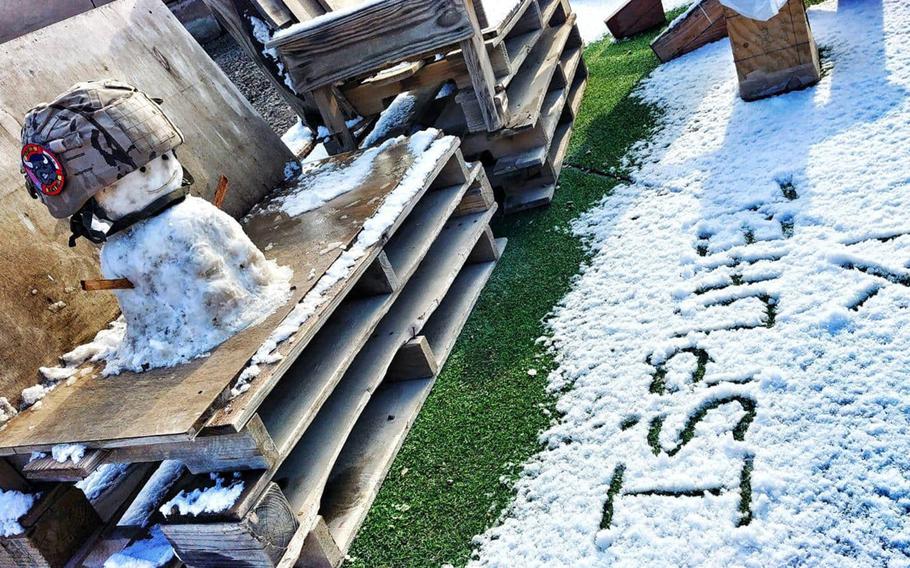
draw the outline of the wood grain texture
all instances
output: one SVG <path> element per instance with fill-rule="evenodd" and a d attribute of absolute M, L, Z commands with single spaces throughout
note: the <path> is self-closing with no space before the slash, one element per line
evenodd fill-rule
<path fill-rule="evenodd" d="M 652 41 L 651 48 L 661 62 L 666 62 L 727 36 L 724 8 L 718 0 L 700 0 L 697 4 L 690 9 L 682 19 L 675 21 L 673 26 L 668 28 Z"/>
<path fill-rule="evenodd" d="M 125 373 L 114 377 L 81 379 L 71 386 L 56 389 L 44 399 L 42 408 L 18 415 L 0 434 L 0 451 L 22 453 L 63 443 L 85 443 L 95 448 L 190 440 L 209 418 L 212 405 L 223 400 L 236 376 L 241 372 L 261 344 L 359 234 L 363 221 L 373 215 L 416 158 L 406 140 L 391 146 L 373 160 L 371 173 L 355 188 L 318 209 L 292 218 L 267 204 L 244 220 L 245 230 L 260 249 L 269 250 L 269 256 L 294 270 L 292 299 L 261 323 L 230 338 L 208 356 L 177 367 L 148 371 L 141 374 Z M 284 357 L 279 363 L 265 366 L 250 390 L 235 399 L 212 422 L 240 431 L 262 400 L 292 363 L 384 245 L 380 241 L 353 265 L 350 275 L 325 292 L 326 299 L 295 335 L 295 341 L 283 343 L 276 351 Z M 357 155 L 342 155 L 322 162 L 323 169 L 345 168 Z M 411 210 L 411 202 L 388 232 L 393 233 Z M 269 199 L 283 199 L 286 192 L 273 193 Z M 458 140 L 452 139 L 448 152 L 455 152 Z"/>
<path fill-rule="evenodd" d="M 70 460 L 60 463 L 50 456 L 36 459 L 29 462 L 23 469 L 23 473 L 27 479 L 34 481 L 76 482 L 86 478 L 99 466 L 107 461 L 108 452 L 104 450 L 86 450 L 84 456 L 75 463 Z"/>
<path fill-rule="evenodd" d="M 444 46 L 456 43 L 471 36 L 474 30 L 466 13 L 464 0 L 384 0 L 367 4 L 360 10 L 345 13 L 315 26 L 304 27 L 301 31 L 275 37 L 269 46 L 278 48 L 296 92 L 307 92 L 377 70 L 404 60 L 440 50 Z"/>
<path fill-rule="evenodd" d="M 344 560 L 344 555 L 340 550 L 331 535 L 324 520 L 321 516 L 316 519 L 316 524 L 306 537 L 301 553 L 295 565 L 299 568 L 335 568 L 341 565 Z"/>
<path fill-rule="evenodd" d="M 426 337 L 419 336 L 410 340 L 401 346 L 392 361 L 386 374 L 385 381 L 393 381 L 409 380 L 433 377 L 438 373 L 438 363 Z"/>
<path fill-rule="evenodd" d="M 52 220 L 43 206 L 25 193 L 18 163 L 21 122 L 28 109 L 43 101 L 48 101 L 80 80 L 108 77 L 124 80 L 165 99 L 164 109 L 185 134 L 186 142 L 178 151 L 181 160 L 196 177 L 193 193 L 210 198 L 216 185 L 211 172 L 223 172 L 235 181 L 236 189 L 227 201 L 227 211 L 239 216 L 283 178 L 283 165 L 290 157 L 275 134 L 159 0 L 120 0 L 3 44 L 3 56 L 20 64 L 0 67 L 0 192 L 5 204 L 0 216 L 5 233 L 0 249 L 0 270 L 9 275 L 0 285 L 0 361 L 0 394 L 18 405 L 20 391 L 40 381 L 36 368 L 56 364 L 57 356 L 90 339 L 119 312 L 113 295 L 78 293 L 79 280 L 99 275 L 98 249 L 84 242 L 73 249 L 67 248 L 68 222 Z M 53 313 L 47 307 L 62 300 L 67 306 Z M 55 53 L 54 57 L 34 58 L 39 53 Z"/>

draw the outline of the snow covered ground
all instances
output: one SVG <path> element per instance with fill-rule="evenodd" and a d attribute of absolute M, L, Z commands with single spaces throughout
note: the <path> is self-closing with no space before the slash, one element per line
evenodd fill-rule
<path fill-rule="evenodd" d="M 622 186 L 575 222 L 574 229 L 589 245 L 594 256 L 548 323 L 559 368 L 547 378 L 564 416 L 541 436 L 547 447 L 525 465 L 514 501 L 499 525 L 477 538 L 477 566 L 910 566 L 910 317 L 910 48 L 910 2 L 901 0 L 833 0 L 811 10 L 811 20 L 829 70 L 818 87 L 750 104 L 739 100 L 729 44 L 723 40 L 659 68 L 640 88 L 641 97 L 665 110 L 657 132 L 628 156 L 635 183 Z"/>
<path fill-rule="evenodd" d="M 605 21 L 620 6 L 628 0 L 569 0 L 570 5 L 577 14 L 577 23 L 583 39 L 587 44 L 598 40 L 608 33 Z M 689 4 L 692 0 L 662 0 L 664 10 L 669 11 Z"/>

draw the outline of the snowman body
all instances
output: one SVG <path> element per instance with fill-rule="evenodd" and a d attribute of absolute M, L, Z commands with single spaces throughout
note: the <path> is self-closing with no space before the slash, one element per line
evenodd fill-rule
<path fill-rule="evenodd" d="M 106 278 L 127 278 L 134 288 L 116 292 L 126 324 L 124 340 L 107 361 L 106 374 L 176 365 L 204 355 L 238 332 L 261 321 L 287 301 L 290 295 L 291 270 L 267 259 L 243 231 L 236 220 L 205 200 L 191 196 L 152 217 L 138 222 L 109 238 L 100 251 L 102 271 Z M 174 154 L 158 158 L 96 194 L 96 200 L 112 221 L 142 210 L 155 201 L 179 188 L 182 180 L 182 169 Z"/>

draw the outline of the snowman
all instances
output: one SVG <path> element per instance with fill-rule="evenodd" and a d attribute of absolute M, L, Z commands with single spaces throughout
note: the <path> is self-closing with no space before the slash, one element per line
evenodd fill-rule
<path fill-rule="evenodd" d="M 104 278 L 129 280 L 133 287 L 116 292 L 126 326 L 123 339 L 107 359 L 105 374 L 177 365 L 203 355 L 238 332 L 261 321 L 289 300 L 291 271 L 267 259 L 249 239 L 237 221 L 205 200 L 188 195 L 192 180 L 179 161 L 174 150 L 185 140 L 155 100 L 130 85 L 110 79 L 76 84 L 51 103 L 40 105 L 28 112 L 22 130 L 21 168 L 30 194 L 41 201 L 56 219 L 70 218 L 71 247 L 81 236 L 101 246 L 101 267 Z"/>

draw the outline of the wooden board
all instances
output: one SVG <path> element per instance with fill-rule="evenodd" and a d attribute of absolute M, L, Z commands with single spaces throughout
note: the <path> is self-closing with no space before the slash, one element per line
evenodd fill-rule
<path fill-rule="evenodd" d="M 118 307 L 113 295 L 101 293 L 88 294 L 78 291 L 80 280 L 99 276 L 97 249 L 83 242 L 74 249 L 67 248 L 68 221 L 54 221 L 41 204 L 28 196 L 18 169 L 21 122 L 27 110 L 40 102 L 48 101 L 78 81 L 103 77 L 122 79 L 165 99 L 164 109 L 185 134 L 186 142 L 177 153 L 196 179 L 194 193 L 211 198 L 221 173 L 231 180 L 232 188 L 225 203 L 227 212 L 239 216 L 283 178 L 284 163 L 291 158 L 284 145 L 185 29 L 159 0 L 120 0 L 3 44 L 0 69 L 0 193 L 6 206 L 0 212 L 4 235 L 0 247 L 0 268 L 7 276 L 0 285 L 0 361 L 0 393 L 17 405 L 20 391 L 39 382 L 37 367 L 56 364 L 57 356 L 90 339 L 117 315 Z M 54 313 L 47 307 L 62 300 L 67 306 Z M 34 53 L 54 53 L 53 57 L 34 57 Z"/>
<path fill-rule="evenodd" d="M 661 0 L 628 0 L 614 11 L 606 21 L 607 27 L 614 38 L 621 39 L 629 37 L 660 26 L 666 23 L 666 18 Z"/>
<path fill-rule="evenodd" d="M 652 41 L 651 48 L 661 62 L 666 62 L 699 48 L 707 44 L 726 37 L 727 33 L 725 21 L 724 8 L 718 0 L 699 0 L 682 16 L 673 21 L 668 28 Z"/>
<path fill-rule="evenodd" d="M 4 0 L 0 5 L 0 44 L 63 20 L 108 3 L 113 0 L 67 0 L 63 2 L 59 0 Z"/>
<path fill-rule="evenodd" d="M 328 479 L 321 510 L 333 538 L 342 551 L 348 550 L 401 446 L 434 383 L 434 378 L 389 383 L 377 390 L 355 426 Z M 452 346 L 481 290 L 486 283 L 496 262 L 466 266 L 425 328 L 432 333 L 443 352 L 436 355 L 443 361 L 448 357 Z M 506 245 L 502 238 L 498 243 L 500 255 Z"/>
<path fill-rule="evenodd" d="M 126 373 L 115 377 L 81 379 L 71 386 L 63 386 L 48 394 L 40 408 L 25 412 L 14 418 L 0 434 L 0 451 L 21 453 L 62 443 L 84 443 L 96 447 L 113 447 L 143 443 L 183 440 L 192 438 L 209 417 L 212 406 L 223 398 L 236 377 L 262 343 L 311 288 L 325 271 L 357 237 L 362 223 L 374 214 L 387 194 L 393 190 L 417 156 L 410 152 L 407 140 L 388 147 L 373 160 L 370 173 L 361 180 L 357 187 L 317 209 L 292 218 L 283 213 L 269 212 L 268 203 L 284 198 L 289 190 L 272 194 L 265 207 L 245 219 L 245 229 L 255 243 L 279 263 L 294 269 L 292 284 L 295 288 L 290 302 L 276 311 L 263 322 L 236 335 L 214 350 L 211 355 L 174 368 L 154 370 L 140 374 Z M 325 315 L 334 309 L 382 248 L 380 241 L 354 265 L 351 278 L 340 281 L 325 293 L 326 299 L 295 335 L 295 341 L 283 343 L 277 351 L 285 358 L 273 366 L 266 366 L 249 391 L 234 401 L 221 425 L 234 425 L 238 431 L 244 424 L 231 420 L 249 405 L 255 408 L 325 321 Z M 321 171 L 333 171 L 352 162 L 359 153 L 333 157 L 321 163 Z M 457 140 L 451 139 L 448 154 L 457 149 Z M 398 223 L 410 212 L 406 207 Z"/>
<path fill-rule="evenodd" d="M 382 0 L 364 5 L 363 9 L 351 12 L 341 12 L 338 17 L 323 19 L 318 25 L 306 26 L 296 32 L 276 36 L 268 45 L 277 48 L 287 68 L 288 76 L 297 92 L 306 92 L 376 70 L 403 60 L 425 54 L 470 37 L 475 32 L 462 0 Z"/>
<path fill-rule="evenodd" d="M 732 10 L 726 9 L 726 26 L 731 42 L 742 98 L 749 101 L 804 88 L 815 84 L 820 78 L 820 66 L 817 48 L 809 24 L 803 0 L 789 0 L 777 15 L 765 22 L 752 20 L 744 17 Z"/>

